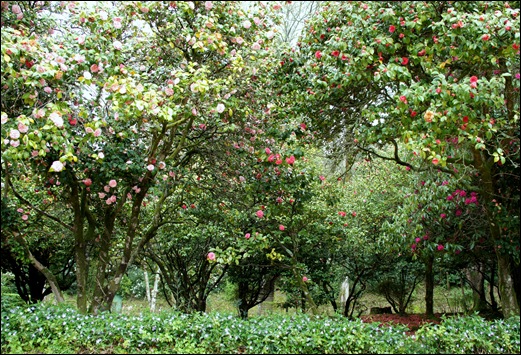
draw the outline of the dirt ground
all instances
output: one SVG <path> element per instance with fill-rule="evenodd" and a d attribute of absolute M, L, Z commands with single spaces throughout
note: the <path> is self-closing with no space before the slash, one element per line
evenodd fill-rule
<path fill-rule="evenodd" d="M 410 314 L 406 315 L 392 314 L 381 314 L 365 315 L 361 316 L 362 322 L 377 322 L 383 324 L 403 324 L 407 326 L 411 331 L 407 333 L 411 335 L 417 330 L 425 323 L 432 323 L 439 324 L 441 320 L 442 313 L 435 313 L 433 318 L 429 318 L 424 315 L 426 314 Z M 453 314 L 445 314 L 448 316 Z"/>

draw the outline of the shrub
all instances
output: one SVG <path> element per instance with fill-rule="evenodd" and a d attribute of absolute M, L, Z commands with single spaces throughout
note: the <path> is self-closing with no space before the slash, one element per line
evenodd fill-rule
<path fill-rule="evenodd" d="M 266 354 L 303 353 L 369 353 L 519 353 L 520 338 L 519 333 L 519 319 L 487 321 L 477 315 L 444 319 L 440 325 L 426 324 L 417 331 L 416 336 L 408 336 L 406 327 L 401 325 L 381 326 L 375 323 L 364 323 L 360 320 L 352 321 L 338 315 L 330 317 L 311 316 L 300 313 L 290 315 L 273 315 L 242 320 L 232 315 L 198 313 L 184 314 L 177 312 L 145 313 L 135 316 L 106 313 L 96 316 L 80 314 L 70 307 L 41 304 L 30 306 L 7 306 L 2 303 L 1 353 L 207 353 L 236 353 L 240 352 Z"/>

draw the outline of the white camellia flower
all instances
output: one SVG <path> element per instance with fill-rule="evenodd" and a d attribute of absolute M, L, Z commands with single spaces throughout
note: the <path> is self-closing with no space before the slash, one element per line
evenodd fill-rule
<path fill-rule="evenodd" d="M 54 161 L 51 166 L 50 169 L 50 171 L 59 172 L 63 170 L 64 169 L 64 165 L 59 161 Z"/>
<path fill-rule="evenodd" d="M 121 50 L 123 45 L 122 44 L 120 41 L 114 41 L 113 43 L 113 47 L 117 50 Z"/>
<path fill-rule="evenodd" d="M 85 71 L 83 74 L 83 77 L 87 80 L 91 80 L 92 78 L 92 76 L 90 72 Z"/>
<path fill-rule="evenodd" d="M 217 112 L 222 113 L 223 113 L 225 109 L 225 105 L 221 103 L 219 103 L 216 108 Z"/>
<path fill-rule="evenodd" d="M 58 128 L 62 128 L 63 126 L 63 119 L 58 113 L 54 112 L 50 114 L 49 118 Z"/>

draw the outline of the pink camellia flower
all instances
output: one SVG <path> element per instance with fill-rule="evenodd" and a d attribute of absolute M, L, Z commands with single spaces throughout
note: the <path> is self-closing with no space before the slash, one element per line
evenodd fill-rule
<path fill-rule="evenodd" d="M 99 128 L 97 128 L 93 133 L 95 137 L 97 137 L 101 136 L 101 129 Z"/>
<path fill-rule="evenodd" d="M 309 279 L 305 276 L 303 276 L 302 279 L 303 282 L 307 282 Z"/>
<path fill-rule="evenodd" d="M 100 199 L 101 199 L 105 198 L 106 194 L 102 192 L 99 192 L 98 195 Z"/>
<path fill-rule="evenodd" d="M 25 211 L 21 208 L 19 208 L 18 207 L 17 212 L 22 213 Z"/>
<path fill-rule="evenodd" d="M 416 239 L 415 237 L 415 242 L 418 243 L 421 241 L 421 238 L 417 237 Z"/>
<path fill-rule="evenodd" d="M 88 187 L 92 185 L 92 180 L 90 178 L 86 178 L 88 179 L 83 180 L 83 183 Z"/>
<path fill-rule="evenodd" d="M 326 178 L 322 175 L 320 175 L 319 178 L 321 181 L 325 181 Z"/>
<path fill-rule="evenodd" d="M 27 127 L 24 123 L 20 122 L 18 124 L 18 131 L 21 133 L 27 133 L 28 129 L 28 125 Z"/>
<path fill-rule="evenodd" d="M 208 11 L 212 9 L 213 5 L 211 1 L 206 1 L 205 4 L 205 9 Z"/>
<path fill-rule="evenodd" d="M 251 235 L 250 233 L 246 233 L 245 236 L 246 239 L 248 239 L 252 236 Z"/>
<path fill-rule="evenodd" d="M 389 31 L 390 33 L 394 33 L 396 29 L 397 28 L 393 25 L 390 25 L 389 27 Z"/>
<path fill-rule="evenodd" d="M 251 26 L 251 22 L 249 20 L 245 20 L 242 24 L 244 28 L 249 29 Z"/>
<path fill-rule="evenodd" d="M 22 220 L 24 220 L 24 221 L 28 220 L 28 215 L 25 214 L 21 216 Z"/>
<path fill-rule="evenodd" d="M 108 193 L 109 191 L 110 193 L 110 186 L 106 185 L 104 187 L 104 191 Z"/>
<path fill-rule="evenodd" d="M 113 42 L 113 45 L 114 49 L 119 50 L 121 50 L 123 46 L 123 45 L 119 40 L 118 42 L 117 40 Z"/>
<path fill-rule="evenodd" d="M 113 20 L 113 24 L 114 28 L 119 29 L 122 27 L 122 22 L 121 24 L 122 18 L 119 17 L 115 17 Z"/>
<path fill-rule="evenodd" d="M 277 203 L 280 204 L 284 201 L 283 200 L 281 197 L 277 197 L 276 200 Z"/>
<path fill-rule="evenodd" d="M 406 96 L 403 95 L 399 97 L 399 100 L 406 104 L 407 104 L 407 100 Z"/>
<path fill-rule="evenodd" d="M 149 164 L 147 167 L 147 168 L 149 171 L 153 171 L 155 167 L 153 164 Z"/>
<path fill-rule="evenodd" d="M 210 251 L 207 255 L 207 260 L 211 261 L 215 261 L 216 260 L 216 256 L 215 253 L 211 252 Z"/>
<path fill-rule="evenodd" d="M 259 50 L 261 48 L 259 43 L 257 42 L 256 42 L 252 44 L 251 48 L 254 50 Z"/>
<path fill-rule="evenodd" d="M 320 51 L 316 51 L 315 55 L 316 59 L 320 59 L 322 57 L 322 53 Z"/>
<path fill-rule="evenodd" d="M 108 185 L 112 188 L 115 188 L 117 185 L 117 181 L 113 179 L 114 180 L 110 180 Z"/>
<path fill-rule="evenodd" d="M 267 154 L 271 154 L 271 152 L 270 148 L 265 148 L 265 153 Z"/>
<path fill-rule="evenodd" d="M 14 129 L 13 128 L 10 132 L 10 138 L 14 140 L 19 138 L 20 136 L 20 132 L 18 130 Z"/>
<path fill-rule="evenodd" d="M 433 158 L 432 161 L 433 164 L 437 165 L 439 163 L 439 159 L 435 158 Z"/>
<path fill-rule="evenodd" d="M 256 213 L 256 214 L 258 218 L 262 218 L 264 216 L 264 212 L 262 210 L 258 210 Z"/>
<path fill-rule="evenodd" d="M 448 197 L 447 195 L 447 199 L 446 197 L 447 201 L 449 201 L 453 200 L 454 197 L 451 195 L 449 195 Z"/>
<path fill-rule="evenodd" d="M 446 214 L 445 213 L 441 213 L 440 216 L 441 220 L 442 219 L 446 218 Z"/>
<path fill-rule="evenodd" d="M 357 213 L 355 212 L 353 212 L 351 213 L 353 217 L 356 217 Z"/>
<path fill-rule="evenodd" d="M 295 161 L 295 157 L 292 155 L 288 158 L 286 158 L 286 161 L 289 165 L 293 165 Z"/>
<path fill-rule="evenodd" d="M 440 251 L 444 250 L 444 246 L 441 244 L 440 243 L 437 247 L 437 250 Z"/>
<path fill-rule="evenodd" d="M 281 224 L 280 226 L 279 224 L 279 230 L 284 231 L 285 230 L 285 226 Z"/>

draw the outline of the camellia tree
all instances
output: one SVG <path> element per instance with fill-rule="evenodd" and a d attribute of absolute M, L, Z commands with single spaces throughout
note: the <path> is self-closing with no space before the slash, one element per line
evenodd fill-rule
<path fill-rule="evenodd" d="M 262 72 L 261 60 L 274 34 L 269 28 L 268 13 L 281 5 L 250 6 L 247 13 L 237 2 L 137 2 L 113 3 L 42 3 L 43 8 L 33 8 L 13 2 L 1 7 L 9 20 L 2 27 L 2 177 L 5 184 L 21 202 L 37 214 L 53 220 L 57 227 L 69 231 L 74 236 L 78 309 L 95 313 L 109 309 L 126 271 L 142 248 L 168 221 L 161 218 L 168 200 L 175 191 L 167 183 L 176 176 L 176 171 L 189 165 L 198 145 L 235 129 L 234 123 L 247 119 L 250 108 L 243 105 L 237 96 L 247 90 L 251 75 Z M 26 170 L 36 184 L 48 184 L 51 198 L 68 207 L 68 213 L 58 216 L 46 212 L 42 206 L 18 193 L 20 174 Z M 55 24 L 47 32 L 36 31 L 40 18 L 51 18 Z M 87 281 L 89 269 L 94 268 L 95 282 L 90 290 Z"/>
<path fill-rule="evenodd" d="M 309 22 L 296 47 L 281 53 L 278 93 L 290 112 L 301 112 L 330 145 L 330 151 L 345 156 L 351 165 L 357 151 L 376 152 L 376 148 L 387 144 L 395 151 L 383 157 L 416 171 L 426 170 L 441 171 L 462 184 L 459 189 L 478 193 L 489 225 L 487 238 L 495 245 L 502 309 L 504 316 L 519 315 L 519 298 L 514 279 L 519 272 L 519 12 L 518 3 L 502 2 L 327 2 Z M 464 178 L 475 175 L 476 179 L 469 181 Z"/>

